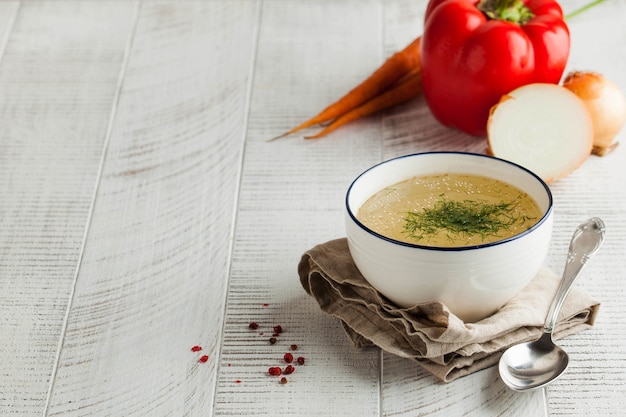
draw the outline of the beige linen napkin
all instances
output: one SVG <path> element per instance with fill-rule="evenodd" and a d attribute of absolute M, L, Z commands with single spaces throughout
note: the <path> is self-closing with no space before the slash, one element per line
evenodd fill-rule
<path fill-rule="evenodd" d="M 493 315 L 476 323 L 465 323 L 453 314 L 440 302 L 424 303 L 407 309 L 397 307 L 374 289 L 363 277 L 356 267 L 350 255 L 346 239 L 342 238 L 318 245 L 303 254 L 298 267 L 300 281 L 307 293 L 315 298 L 324 312 L 339 319 L 352 342 L 359 347 L 375 345 L 390 353 L 415 360 L 425 369 L 446 383 L 497 363 L 504 349 L 516 343 L 536 339 L 542 332 L 546 314 L 561 277 L 547 269 L 542 269 L 524 290 Z M 559 315 L 554 335 L 556 339 L 564 337 L 592 326 L 596 317 L 600 303 L 588 296 L 582 289 L 574 287 L 570 290 Z"/>

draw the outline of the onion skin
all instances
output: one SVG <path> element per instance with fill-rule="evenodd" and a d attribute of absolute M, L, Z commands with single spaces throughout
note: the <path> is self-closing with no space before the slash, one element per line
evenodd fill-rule
<path fill-rule="evenodd" d="M 608 154 L 619 144 L 613 141 L 626 122 L 626 100 L 619 87 L 599 73 L 578 71 L 573 71 L 567 75 L 562 85 L 578 96 L 584 103 L 591 117 L 594 131 L 594 139 L 592 153 L 601 156 Z"/>

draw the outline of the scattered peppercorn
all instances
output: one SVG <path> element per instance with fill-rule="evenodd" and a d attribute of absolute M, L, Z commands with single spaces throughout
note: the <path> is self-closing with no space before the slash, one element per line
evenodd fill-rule
<path fill-rule="evenodd" d="M 198 361 L 202 363 L 204 363 L 208 361 L 209 357 L 208 355 L 204 355 L 200 357 Z"/>
<path fill-rule="evenodd" d="M 202 350 L 202 347 L 197 345 L 195 347 L 194 345 L 191 349 L 192 352 L 196 352 Z"/>
<path fill-rule="evenodd" d="M 270 367 L 268 370 L 269 375 L 276 376 L 280 376 L 282 373 L 282 369 L 279 367 Z"/>
<path fill-rule="evenodd" d="M 294 356 L 290 351 L 283 354 L 283 362 L 288 364 L 284 369 L 279 366 L 275 366 L 269 367 L 267 373 L 271 376 L 289 375 L 295 372 L 295 367 L 290 363 L 294 362 Z M 278 341 L 278 336 L 284 331 L 281 325 L 275 325 L 273 328 L 273 333 L 269 340 L 270 345 L 275 345 Z M 261 326 L 256 322 L 250 322 L 248 325 L 249 329 L 254 330 L 258 329 Z M 298 365 L 302 365 L 306 362 L 304 357 L 299 357 L 295 360 Z M 298 344 L 291 344 L 288 348 L 292 351 L 298 350 Z M 288 379 L 283 376 L 280 380 L 281 385 L 288 383 Z M 208 356 L 206 355 L 200 358 L 199 362 L 205 362 L 208 360 Z M 203 348 L 194 346 L 193 351 L 201 350 Z M 261 337 L 264 333 L 262 330 L 256 333 Z M 237 384 L 241 383 L 241 380 L 234 380 Z M 264 303 L 263 306 L 266 307 L 270 304 Z M 227 366 L 231 366 L 230 362 Z"/>

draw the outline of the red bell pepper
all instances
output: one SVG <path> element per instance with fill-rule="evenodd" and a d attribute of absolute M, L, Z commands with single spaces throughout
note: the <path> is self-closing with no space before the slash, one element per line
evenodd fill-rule
<path fill-rule="evenodd" d="M 568 59 L 570 44 L 569 31 L 558 2 L 551 0 L 430 0 L 426 11 L 424 33 L 422 39 L 422 65 L 423 87 L 426 100 L 434 116 L 443 124 L 476 136 L 484 136 L 490 109 L 502 96 L 523 85 L 536 82 L 559 83 Z"/>

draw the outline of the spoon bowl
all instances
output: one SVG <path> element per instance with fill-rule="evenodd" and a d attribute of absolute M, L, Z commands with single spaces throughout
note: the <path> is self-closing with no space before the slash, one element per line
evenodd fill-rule
<path fill-rule="evenodd" d="M 600 218 L 591 218 L 577 227 L 571 240 L 565 269 L 560 283 L 547 315 L 543 333 L 540 338 L 534 341 L 519 344 L 512 346 L 505 351 L 499 362 L 499 373 L 504 383 L 513 390 L 522 391 L 543 387 L 555 380 L 563 374 L 569 363 L 569 357 L 565 351 L 553 342 L 552 335 L 559 311 L 573 283 L 593 254 L 597 252 L 604 238 L 605 226 Z"/>
<path fill-rule="evenodd" d="M 544 333 L 540 339 L 524 344 L 515 345 L 508 349 L 502 357 L 499 364 L 499 371 L 502 379 L 507 386 L 517 391 L 521 391 L 529 389 L 542 387 L 555 380 L 565 372 L 569 362 L 569 356 L 563 349 L 553 343 L 549 333 Z"/>

